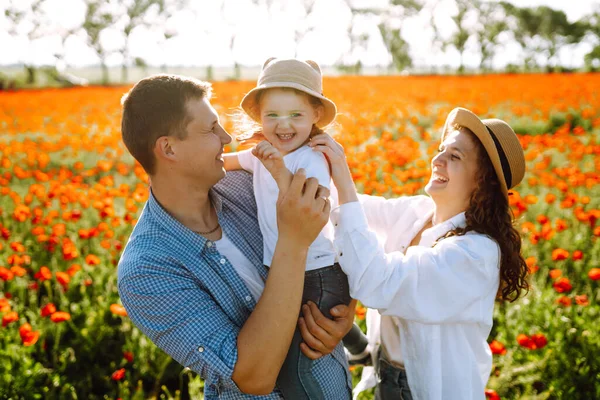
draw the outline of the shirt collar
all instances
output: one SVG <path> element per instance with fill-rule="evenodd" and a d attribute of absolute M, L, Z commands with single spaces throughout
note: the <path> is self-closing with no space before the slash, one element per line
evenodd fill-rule
<path fill-rule="evenodd" d="M 203 236 L 192 231 L 168 213 L 164 207 L 160 204 L 154 195 L 151 187 L 148 202 L 148 210 L 154 219 L 174 237 L 190 242 L 202 250 L 204 250 L 208 240 Z M 223 201 L 217 192 L 210 188 L 209 194 L 209 198 L 217 213 L 218 219 L 220 222 L 222 219 Z"/>
<path fill-rule="evenodd" d="M 441 223 L 433 226 L 424 231 L 421 238 L 420 245 L 429 247 L 433 245 L 439 238 L 443 236 L 448 232 L 455 229 L 460 228 L 466 227 L 466 221 L 465 212 L 462 212 Z"/>

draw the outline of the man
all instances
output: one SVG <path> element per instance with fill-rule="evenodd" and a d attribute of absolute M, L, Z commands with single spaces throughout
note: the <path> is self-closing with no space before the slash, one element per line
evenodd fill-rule
<path fill-rule="evenodd" d="M 307 250 L 329 218 L 330 205 L 315 179 L 307 179 L 302 171 L 296 174 L 288 191 L 280 194 L 277 205 L 279 236 L 270 272 L 262 265 L 262 240 L 256 217 L 256 206 L 252 192 L 251 176 L 243 172 L 232 172 L 225 177 L 222 158 L 223 146 L 231 141 L 209 101 L 211 93 L 210 84 L 189 78 L 170 75 L 158 75 L 141 80 L 123 99 L 122 135 L 125 146 L 151 177 L 150 196 L 120 260 L 118 274 L 121 299 L 132 321 L 158 346 L 183 365 L 199 373 L 205 380 L 205 398 L 243 399 L 263 395 L 268 399 L 282 399 L 276 380 L 292 339 L 300 307 Z M 352 307 L 338 306 L 337 320 L 326 320 L 319 312 L 307 313 L 300 325 L 305 341 L 301 349 L 310 358 L 318 358 L 313 371 L 327 399 L 350 398 L 351 380 L 343 350 L 339 341 L 351 327 L 353 316 Z"/>

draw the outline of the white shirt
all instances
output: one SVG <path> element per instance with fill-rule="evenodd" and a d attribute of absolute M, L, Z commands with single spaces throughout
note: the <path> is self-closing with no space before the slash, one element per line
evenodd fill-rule
<path fill-rule="evenodd" d="M 414 400 L 464 400 L 485 398 L 484 390 L 491 371 L 492 357 L 487 340 L 492 327 L 494 302 L 499 284 L 499 248 L 496 242 L 487 236 L 472 232 L 462 236 L 447 238 L 432 247 L 436 240 L 450 230 L 465 225 L 464 212 L 424 231 L 418 246 L 412 246 L 403 253 L 417 233 L 431 216 L 434 206 L 432 200 L 425 196 L 414 196 L 387 200 L 381 197 L 361 196 L 360 201 L 341 205 L 331 217 L 335 224 L 335 244 L 339 251 L 339 262 L 348 276 L 351 296 L 361 301 L 365 306 L 378 309 L 383 317 L 396 317 L 398 341 Z"/>
<path fill-rule="evenodd" d="M 259 225 L 263 236 L 264 253 L 263 257 L 265 265 L 270 267 L 278 237 L 276 206 L 279 191 L 276 183 L 270 173 L 254 155 L 253 156 L 250 149 L 238 153 L 238 160 L 243 169 L 253 173 L 253 186 L 257 205 Z M 330 189 L 330 179 L 329 166 L 323 154 L 313 150 L 307 146 L 303 146 L 284 156 L 284 162 L 287 168 L 294 174 L 300 168 L 305 169 L 307 178 L 315 177 L 321 186 Z M 311 270 L 333 265 L 336 260 L 336 252 L 333 246 L 333 228 L 331 222 L 329 222 L 308 249 L 306 270 Z"/>
<path fill-rule="evenodd" d="M 264 289 L 265 284 L 257 269 L 230 240 L 225 234 L 223 230 L 221 239 L 214 242 L 219 253 L 227 258 L 245 284 L 256 301 L 258 301 Z"/>

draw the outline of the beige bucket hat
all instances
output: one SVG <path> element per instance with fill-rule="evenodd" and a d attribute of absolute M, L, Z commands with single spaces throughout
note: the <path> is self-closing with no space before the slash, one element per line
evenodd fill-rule
<path fill-rule="evenodd" d="M 324 107 L 323 115 L 316 124 L 320 128 L 324 127 L 331 123 L 335 119 L 337 112 L 336 105 L 330 100 L 323 95 L 322 84 L 322 75 L 321 70 L 317 63 L 311 60 L 302 61 L 297 59 L 284 59 L 270 58 L 264 64 L 261 72 L 258 78 L 257 86 L 245 95 L 241 102 L 242 109 L 255 121 L 261 123 L 259 106 L 256 101 L 257 95 L 260 91 L 271 88 L 294 88 L 317 98 L 320 100 Z"/>
<path fill-rule="evenodd" d="M 508 199 L 508 190 L 514 187 L 522 181 L 525 171 L 525 164 L 524 151 L 514 130 L 505 122 L 499 119 L 486 119 L 482 120 L 469 110 L 462 108 L 456 108 L 448 114 L 442 135 L 442 142 L 451 125 L 459 125 L 468 128 L 476 135 L 483 145 L 493 165 L 500 182 L 503 193 Z"/>

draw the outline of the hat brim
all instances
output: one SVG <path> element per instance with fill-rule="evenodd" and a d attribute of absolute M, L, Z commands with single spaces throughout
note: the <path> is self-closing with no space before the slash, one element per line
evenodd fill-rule
<path fill-rule="evenodd" d="M 482 120 L 472 112 L 463 108 L 456 108 L 450 112 L 447 118 L 442 135 L 442 142 L 448 130 L 448 126 L 459 125 L 467 128 L 475 134 L 484 147 L 492 163 L 501 186 L 501 189 L 505 197 L 508 198 L 508 190 L 499 154 L 493 139 L 489 132 L 484 120 Z"/>
<path fill-rule="evenodd" d="M 273 88 L 293 88 L 308 94 L 320 100 L 323 105 L 323 114 L 316 124 L 319 128 L 323 128 L 333 122 L 337 114 L 337 109 L 335 103 L 319 93 L 309 89 L 307 87 L 300 84 L 288 82 L 268 82 L 270 83 L 263 84 L 254 88 L 245 95 L 240 104 L 243 110 L 255 121 L 261 123 L 259 108 L 255 98 L 260 91 Z"/>

